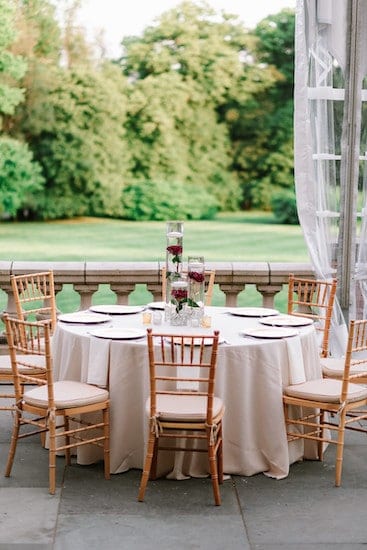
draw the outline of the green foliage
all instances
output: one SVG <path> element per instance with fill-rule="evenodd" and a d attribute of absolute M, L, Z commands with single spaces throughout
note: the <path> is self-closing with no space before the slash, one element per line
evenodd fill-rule
<path fill-rule="evenodd" d="M 144 211 L 138 215 L 163 216 L 167 209 L 166 198 L 158 205 L 174 181 L 180 205 L 173 203 L 172 209 L 184 212 L 179 216 L 210 217 L 217 208 L 223 211 L 257 207 L 270 209 L 273 193 L 293 186 L 293 95 L 294 15 L 289 9 L 264 19 L 251 34 L 235 16 L 217 13 L 205 2 L 185 1 L 162 15 L 138 37 L 124 39 L 124 57 L 118 62 L 112 63 L 96 57 L 77 21 L 80 0 L 64 1 L 63 30 L 55 16 L 55 3 L 50 0 L 15 1 L 0 0 L 0 112 L 3 116 L 3 133 L 27 143 L 41 166 L 46 181 L 44 190 L 39 190 L 27 199 L 30 216 L 40 219 L 53 219 L 87 215 L 116 217 L 136 215 L 139 210 L 125 202 L 132 189 L 126 183 L 160 182 L 150 211 L 149 201 L 144 199 Z M 194 191 L 199 203 L 186 205 L 186 198 Z"/>
<path fill-rule="evenodd" d="M 0 114 L 13 114 L 16 106 L 23 100 L 24 92 L 21 88 L 15 86 L 15 82 L 21 79 L 25 73 L 26 69 L 26 62 L 21 56 L 15 55 L 8 50 L 16 39 L 15 20 L 15 5 L 7 0 L 0 0 L 0 99 Z M 0 119 L 0 127 L 1 125 L 1 117 Z"/>
<path fill-rule="evenodd" d="M 212 197 L 202 188 L 193 184 L 187 185 L 177 182 L 171 182 L 142 181 L 133 183 L 125 188 L 122 196 L 123 214 L 124 219 L 141 221 L 175 219 L 194 220 L 206 220 L 214 218 L 218 208 L 216 200 Z"/>
<path fill-rule="evenodd" d="M 119 217 L 121 213 L 120 198 L 128 167 L 128 154 L 124 137 L 123 125 L 125 120 L 124 80 L 117 68 L 111 65 L 107 65 L 98 71 L 85 68 L 78 68 L 73 71 L 60 70 L 54 73 L 54 82 L 43 107 L 44 120 L 39 134 L 33 138 L 32 147 L 43 168 L 47 183 L 45 193 L 38 197 L 41 217 L 45 219 L 60 218 L 88 214 Z"/>
<path fill-rule="evenodd" d="M 20 209 L 28 209 L 32 203 L 32 195 L 41 189 L 44 181 L 41 173 L 41 169 L 39 165 L 33 161 L 33 157 L 27 145 L 13 139 L 4 137 L 0 139 L 0 215 L 3 217 L 16 217 Z"/>
<path fill-rule="evenodd" d="M 283 191 L 277 193 L 272 197 L 271 204 L 274 215 L 278 223 L 285 224 L 290 224 L 294 225 L 299 223 L 297 211 L 296 198 L 295 193 L 291 191 Z"/>
<path fill-rule="evenodd" d="M 227 103 L 236 99 L 238 103 L 251 96 L 259 86 L 255 86 L 248 91 L 243 84 L 244 65 L 240 54 L 251 43 L 245 30 L 233 16 L 214 17 L 215 13 L 204 3 L 182 2 L 178 7 L 161 15 L 154 27 L 148 27 L 141 38 L 129 38 L 124 41 L 125 51 L 122 66 L 125 73 L 133 82 L 129 103 L 128 124 L 129 142 L 132 146 L 133 173 L 136 178 L 199 184 L 215 196 L 222 210 L 237 209 L 241 199 L 241 192 L 236 173 L 230 170 L 232 162 L 232 146 L 227 122 L 222 114 Z M 257 76 L 252 82 L 261 80 L 258 69 L 253 68 Z M 252 74 L 249 67 L 249 80 Z"/>
<path fill-rule="evenodd" d="M 259 23 L 253 33 L 255 60 L 266 66 L 273 76 L 273 83 L 269 79 L 267 87 L 263 87 L 253 99 L 239 108 L 239 116 L 232 122 L 231 134 L 234 145 L 234 168 L 242 181 L 243 199 L 242 207 L 247 208 L 270 208 L 271 198 L 274 192 L 282 188 L 293 186 L 293 81 L 294 59 L 294 14 L 292 10 L 282 10 L 279 14 L 271 15 Z"/>

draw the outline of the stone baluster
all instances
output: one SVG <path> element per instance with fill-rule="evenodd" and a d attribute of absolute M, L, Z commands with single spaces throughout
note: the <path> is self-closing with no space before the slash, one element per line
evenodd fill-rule
<path fill-rule="evenodd" d="M 162 285 L 161 283 L 157 284 L 158 283 L 153 283 L 149 284 L 148 282 L 147 286 L 147 290 L 153 295 L 153 300 L 156 301 L 162 301 Z"/>
<path fill-rule="evenodd" d="M 92 304 L 92 299 L 94 294 L 98 289 L 98 285 L 73 284 L 73 289 L 79 294 L 81 299 L 80 304 L 79 310 L 85 310 L 89 308 Z"/>
<path fill-rule="evenodd" d="M 261 293 L 263 300 L 263 307 L 272 308 L 274 308 L 274 299 L 276 294 L 282 290 L 283 286 L 284 285 L 267 285 L 259 284 L 261 285 L 256 285 L 256 287 L 257 291 Z"/>
<path fill-rule="evenodd" d="M 226 284 L 220 283 L 219 286 L 220 290 L 225 294 L 225 305 L 229 307 L 236 307 L 237 305 L 238 295 L 244 290 L 246 285 L 244 284 Z"/>
<path fill-rule="evenodd" d="M 135 289 L 135 284 L 112 284 L 111 282 L 110 286 L 111 290 L 117 295 L 117 304 L 122 305 L 127 305 L 128 303 L 130 293 L 132 293 Z"/>

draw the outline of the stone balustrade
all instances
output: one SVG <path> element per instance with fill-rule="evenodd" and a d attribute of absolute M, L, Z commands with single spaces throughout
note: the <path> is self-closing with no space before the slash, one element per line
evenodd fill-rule
<path fill-rule="evenodd" d="M 165 262 L 42 262 L 0 261 L 0 289 L 7 294 L 7 304 L 5 309 L 10 313 L 15 311 L 14 303 L 11 289 L 10 276 L 33 272 L 53 270 L 54 274 L 56 295 L 62 290 L 64 285 L 72 285 L 74 290 L 80 297 L 80 309 L 87 309 L 92 303 L 93 296 L 98 290 L 101 285 L 108 285 L 115 295 L 117 304 L 128 304 L 130 295 L 135 289 L 137 285 L 145 285 L 152 296 L 152 300 L 161 300 L 161 269 Z M 231 307 L 237 306 L 238 295 L 249 285 L 254 285 L 262 297 L 262 306 L 267 307 L 274 307 L 274 296 L 283 289 L 283 285 L 287 285 L 289 273 L 294 273 L 298 276 L 305 277 L 313 277 L 312 264 L 300 263 L 243 262 L 206 262 L 206 268 L 216 270 L 215 283 L 225 296 L 225 305 Z"/>
<path fill-rule="evenodd" d="M 116 304 L 129 304 L 129 296 L 135 289 L 137 285 L 145 285 L 147 290 L 152 296 L 151 301 L 161 301 L 161 272 L 164 262 L 56 262 L 0 261 L 0 288 L 7 296 L 5 311 L 11 314 L 15 312 L 15 308 L 10 279 L 11 275 L 18 275 L 26 273 L 53 270 L 54 274 L 56 296 L 61 291 L 65 285 L 71 285 L 73 289 L 80 297 L 80 310 L 86 309 L 92 304 L 93 296 L 99 289 L 100 285 L 107 285 L 116 296 Z M 206 262 L 206 269 L 216 271 L 215 284 L 225 296 L 225 306 L 232 307 L 237 305 L 238 295 L 251 285 L 255 287 L 257 292 L 262 295 L 262 306 L 274 308 L 274 298 L 288 282 L 289 272 L 301 277 L 313 277 L 312 264 L 300 263 L 242 262 Z M 6 340 L 4 334 L 0 334 L 0 353 L 7 353 Z"/>

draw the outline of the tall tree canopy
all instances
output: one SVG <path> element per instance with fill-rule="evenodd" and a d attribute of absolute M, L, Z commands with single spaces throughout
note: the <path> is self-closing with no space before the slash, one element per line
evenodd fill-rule
<path fill-rule="evenodd" d="M 45 219 L 80 215 L 125 216 L 134 217 L 134 201 L 140 194 L 155 195 L 153 189 L 175 189 L 186 205 L 182 215 L 211 216 L 216 208 L 231 210 L 255 207 L 270 207 L 271 198 L 275 191 L 293 186 L 292 130 L 293 50 L 294 14 L 287 11 L 265 19 L 252 33 L 233 15 L 216 13 L 206 2 L 183 1 L 179 6 L 164 13 L 138 37 L 127 37 L 122 42 L 124 56 L 114 62 L 97 56 L 76 19 L 81 0 L 64 0 L 63 25 L 56 17 L 54 0 L 0 0 L 0 100 L 3 133 L 9 139 L 2 149 L 13 159 L 19 158 L 19 148 L 10 153 L 10 148 L 18 142 L 31 150 L 24 154 L 29 177 L 11 181 L 13 171 L 8 171 L 2 185 L 22 195 L 22 200 L 4 201 L 0 209 L 12 216 L 29 216 Z M 186 211 L 192 197 L 201 197 L 192 213 Z M 151 215 L 160 216 L 167 210 L 156 205 Z M 34 182 L 34 186 L 22 192 L 23 181 Z M 198 203 L 211 207 L 200 210 Z"/>
<path fill-rule="evenodd" d="M 129 37 L 122 42 L 126 52 L 121 62 L 124 72 L 132 82 L 128 123 L 129 137 L 132 144 L 133 170 L 134 175 L 146 178 L 172 178 L 189 183 L 199 183 L 214 195 L 223 209 L 237 209 L 242 199 L 239 180 L 235 172 L 231 171 L 233 160 L 232 146 L 227 117 L 231 117 L 238 105 L 247 104 L 259 90 L 265 90 L 274 83 L 273 70 L 264 68 L 260 71 L 257 66 L 246 62 L 246 53 L 254 43 L 236 16 L 224 15 L 220 16 L 205 2 L 194 3 L 185 1 L 174 9 L 166 12 L 157 20 L 155 25 L 147 28 L 141 37 Z"/>

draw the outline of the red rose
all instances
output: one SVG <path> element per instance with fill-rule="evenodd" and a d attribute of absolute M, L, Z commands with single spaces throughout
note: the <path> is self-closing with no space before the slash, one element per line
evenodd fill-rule
<path fill-rule="evenodd" d="M 171 293 L 174 298 L 178 301 L 184 300 L 187 299 L 187 290 L 179 289 L 173 289 Z"/>
<path fill-rule="evenodd" d="M 195 281 L 200 283 L 204 281 L 204 274 L 199 272 L 192 271 L 188 273 L 189 278 L 194 280 Z"/>
<path fill-rule="evenodd" d="M 167 251 L 171 254 L 177 256 L 182 254 L 182 246 L 178 245 L 172 245 L 167 247 Z"/>

